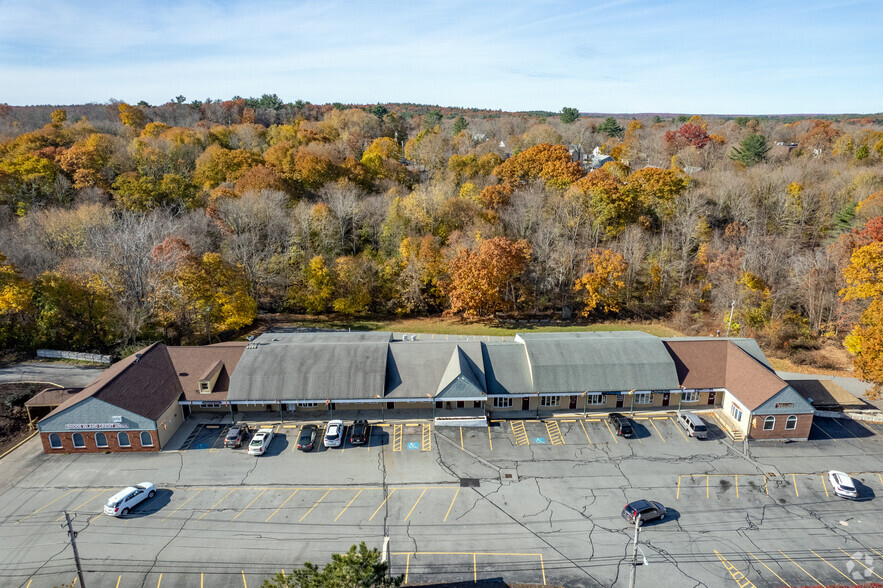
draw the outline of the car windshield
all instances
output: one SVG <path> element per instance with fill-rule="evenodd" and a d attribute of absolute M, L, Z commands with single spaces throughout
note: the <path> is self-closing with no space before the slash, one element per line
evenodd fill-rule
<path fill-rule="evenodd" d="M 112 499 L 110 499 L 106 502 L 106 506 L 110 508 L 116 508 L 118 505 L 120 503 Z"/>
<path fill-rule="evenodd" d="M 237 429 L 233 429 L 228 432 L 227 438 L 230 439 L 235 439 L 239 434 L 239 430 Z"/>
<path fill-rule="evenodd" d="M 300 440 L 303 441 L 309 441 L 311 437 L 312 433 L 308 430 L 303 430 L 300 436 Z"/>
<path fill-rule="evenodd" d="M 695 431 L 706 431 L 706 427 L 703 425 L 696 425 L 694 428 Z"/>
<path fill-rule="evenodd" d="M 257 446 L 261 445 L 264 438 L 264 437 L 265 436 L 261 435 L 259 436 L 255 436 L 251 442 L 251 445 L 256 446 Z"/>

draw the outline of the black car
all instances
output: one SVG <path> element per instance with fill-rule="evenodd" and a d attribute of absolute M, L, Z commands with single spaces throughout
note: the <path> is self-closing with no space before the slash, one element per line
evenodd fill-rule
<path fill-rule="evenodd" d="M 318 426 L 311 424 L 303 426 L 300 433 L 297 444 L 297 449 L 304 451 L 311 451 L 314 447 L 315 440 L 318 432 Z"/>
<path fill-rule="evenodd" d="M 353 445 L 363 445 L 368 442 L 369 434 L 369 426 L 367 420 L 356 420 L 351 427 L 350 443 Z"/>
<path fill-rule="evenodd" d="M 224 447 L 239 447 L 246 441 L 247 441 L 250 435 L 250 431 L 248 425 L 244 424 L 232 425 L 228 431 L 224 441 Z"/>
<path fill-rule="evenodd" d="M 622 511 L 622 517 L 627 520 L 630 524 L 634 524 L 637 517 L 639 527 L 646 522 L 658 519 L 664 519 L 666 514 L 666 510 L 664 506 L 657 502 L 646 500 L 640 500 L 627 504 Z"/>
<path fill-rule="evenodd" d="M 613 427 L 616 434 L 625 437 L 631 437 L 634 433 L 630 421 L 623 414 L 613 412 L 608 415 L 608 420 Z"/>

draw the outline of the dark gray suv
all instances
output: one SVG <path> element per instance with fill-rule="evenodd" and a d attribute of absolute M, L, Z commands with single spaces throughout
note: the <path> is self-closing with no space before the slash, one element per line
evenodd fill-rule
<path fill-rule="evenodd" d="M 643 523 L 657 519 L 664 519 L 666 512 L 665 507 L 659 503 L 647 500 L 640 500 L 629 503 L 622 510 L 622 517 L 627 520 L 630 524 L 634 524 L 636 517 L 638 518 L 638 524 L 640 527 Z"/>

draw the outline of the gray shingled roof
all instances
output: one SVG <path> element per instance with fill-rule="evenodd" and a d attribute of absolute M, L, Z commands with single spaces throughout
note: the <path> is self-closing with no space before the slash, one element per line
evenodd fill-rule
<path fill-rule="evenodd" d="M 386 383 L 386 396 L 392 398 L 424 398 L 428 395 L 434 397 L 460 376 L 468 378 L 477 389 L 467 397 L 483 396 L 483 362 L 481 354 L 481 344 L 476 342 L 461 342 L 457 343 L 424 341 L 408 342 L 396 341 L 389 344 L 389 350 Z M 455 392 L 452 390 L 442 395 L 450 397 Z M 465 368 L 469 368 L 465 376 L 461 376 Z"/>
<path fill-rule="evenodd" d="M 582 391 L 599 392 L 611 391 L 677 389 L 679 384 L 675 365 L 661 339 L 644 333 L 630 332 L 607 332 L 589 333 L 520 334 L 515 338 L 524 341 L 529 359 L 534 393 L 562 393 Z"/>
<path fill-rule="evenodd" d="M 486 373 L 487 389 L 488 394 L 496 395 L 505 394 L 529 394 L 533 393 L 526 352 L 523 344 L 511 342 L 503 343 L 487 343 L 482 345 L 483 361 Z"/>
<path fill-rule="evenodd" d="M 262 341 L 256 348 L 248 348 L 244 351 L 232 376 L 227 397 L 230 402 L 241 401 L 304 400 L 321 401 L 328 399 L 354 399 L 383 397 L 388 345 L 387 340 L 368 342 L 361 338 L 355 343 L 339 337 L 323 338 L 305 337 L 302 344 L 294 340 L 273 340 L 269 342 Z"/>
<path fill-rule="evenodd" d="M 483 377 L 479 380 L 473 368 L 474 363 L 458 345 L 452 355 L 439 384 L 436 397 L 451 398 L 481 398 L 485 396 Z"/>
<path fill-rule="evenodd" d="M 755 409 L 752 413 L 756 415 L 797 414 L 813 414 L 815 410 L 795 389 L 788 385 Z M 791 405 L 789 406 L 777 406 L 775 405 Z"/>

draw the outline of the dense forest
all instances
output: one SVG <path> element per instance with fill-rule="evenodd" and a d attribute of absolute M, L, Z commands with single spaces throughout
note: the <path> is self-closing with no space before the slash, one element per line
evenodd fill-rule
<path fill-rule="evenodd" d="M 578 320 L 663 319 L 684 333 L 705 335 L 728 329 L 802 361 L 825 364 L 824 345 L 845 345 L 861 378 L 883 383 L 883 120 L 871 117 L 587 117 L 568 107 L 557 113 L 524 113 L 403 105 L 316 105 L 264 97 L 186 102 L 182 95 L 162 106 L 111 101 L 104 105 L 0 107 L 0 347 L 26 349 L 42 346 L 105 352 L 152 339 L 178 343 L 217 341 L 251 325 L 259 312 L 394 316 L 448 315 L 485 319 L 548 316 Z"/>

